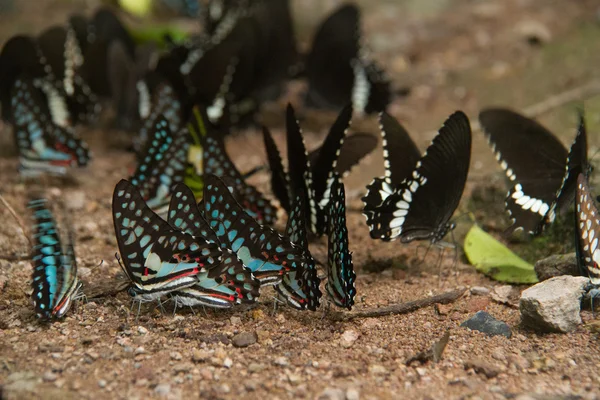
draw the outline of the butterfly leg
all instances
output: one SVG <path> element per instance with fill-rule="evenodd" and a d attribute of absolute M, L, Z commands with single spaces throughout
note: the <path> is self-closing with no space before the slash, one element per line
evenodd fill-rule
<path fill-rule="evenodd" d="M 440 252 L 440 253 L 437 264 L 438 276 L 438 287 L 441 287 L 442 285 L 442 270 L 443 256 L 445 252 L 445 247 L 441 247 Z"/>

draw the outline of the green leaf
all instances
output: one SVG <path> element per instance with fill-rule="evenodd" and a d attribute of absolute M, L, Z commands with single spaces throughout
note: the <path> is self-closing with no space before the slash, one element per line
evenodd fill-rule
<path fill-rule="evenodd" d="M 166 46 L 165 36 L 169 34 L 176 44 L 184 41 L 187 38 L 188 34 L 182 30 L 174 26 L 166 25 L 168 26 L 153 24 L 155 25 L 141 27 L 134 29 L 129 29 L 130 33 L 137 44 L 154 43 L 163 48 Z"/>
<path fill-rule="evenodd" d="M 475 266 L 478 271 L 483 273 L 498 281 L 511 283 L 526 284 L 539 282 L 533 266 L 522 259 L 493 237 L 484 231 L 476 225 L 473 225 L 467 234 L 464 241 L 464 247 L 465 253 L 470 263 Z"/>

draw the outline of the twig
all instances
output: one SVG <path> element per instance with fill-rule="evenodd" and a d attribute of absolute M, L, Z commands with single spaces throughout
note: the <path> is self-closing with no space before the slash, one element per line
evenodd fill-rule
<path fill-rule="evenodd" d="M 25 254 L 15 255 L 17 254 L 9 255 L 1 255 L 0 253 L 0 260 L 13 261 L 21 261 L 34 259 L 32 254 Z"/>
<path fill-rule="evenodd" d="M 338 321 L 346 321 L 358 318 L 378 317 L 390 315 L 403 314 L 415 311 L 422 308 L 438 303 L 443 304 L 451 303 L 461 297 L 465 292 L 467 288 L 462 288 L 453 291 L 422 299 L 407 302 L 386 307 L 377 308 L 351 312 L 346 313 L 342 312 L 336 312 L 331 314 L 331 319 Z"/>
<path fill-rule="evenodd" d="M 11 206 L 1 194 L 0 195 L 0 200 L 5 206 L 21 228 L 23 232 L 24 235 L 29 243 L 30 247 L 33 247 L 33 243 L 29 237 L 26 233 L 28 231 L 26 231 L 24 223 Z"/>

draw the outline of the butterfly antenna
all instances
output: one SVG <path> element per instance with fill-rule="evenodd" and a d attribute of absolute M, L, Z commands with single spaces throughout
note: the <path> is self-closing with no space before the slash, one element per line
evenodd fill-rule
<path fill-rule="evenodd" d="M 438 288 L 441 288 L 442 286 L 442 268 L 443 256 L 445 251 L 445 247 L 441 247 L 440 249 L 440 253 L 438 259 L 437 265 L 438 275 Z"/>

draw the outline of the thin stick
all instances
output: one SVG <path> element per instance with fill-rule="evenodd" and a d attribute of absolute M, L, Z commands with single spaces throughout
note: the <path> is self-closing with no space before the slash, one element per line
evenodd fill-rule
<path fill-rule="evenodd" d="M 30 260 L 34 257 L 33 256 L 32 254 L 10 255 L 1 255 L 0 253 L 0 260 L 13 261 L 19 261 Z"/>
<path fill-rule="evenodd" d="M 467 288 L 463 288 L 448 292 L 438 295 L 422 299 L 407 302 L 386 307 L 376 308 L 345 313 L 343 312 L 335 312 L 331 314 L 331 319 L 338 321 L 346 321 L 358 318 L 378 317 L 390 315 L 404 314 L 409 313 L 434 304 L 447 304 L 455 301 L 461 297 L 465 292 Z"/>
<path fill-rule="evenodd" d="M 33 243 L 29 237 L 26 233 L 28 231 L 26 231 L 24 223 L 11 206 L 1 194 L 0 195 L 0 200 L 5 206 L 21 228 L 22 230 L 24 235 L 29 243 L 30 246 L 33 247 Z"/>

